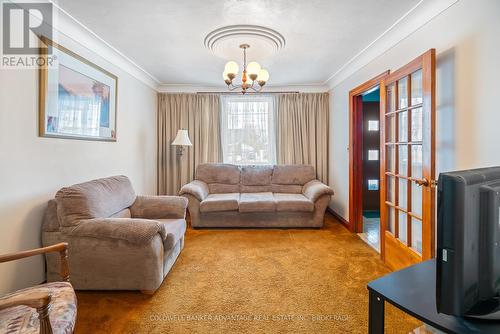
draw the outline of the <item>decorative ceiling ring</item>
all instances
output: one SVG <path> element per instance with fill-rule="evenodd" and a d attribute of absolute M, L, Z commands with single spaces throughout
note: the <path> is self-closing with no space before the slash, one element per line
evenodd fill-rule
<path fill-rule="evenodd" d="M 250 31 L 252 32 L 237 30 L 230 30 L 232 31 L 227 31 L 219 33 L 212 35 L 210 39 L 205 44 L 206 48 L 213 49 L 215 44 L 222 39 L 226 37 L 250 36 L 259 36 L 264 38 L 272 42 L 276 45 L 277 49 L 280 49 L 284 47 L 284 42 L 276 38 L 275 35 L 270 34 L 264 31 Z"/>
<path fill-rule="evenodd" d="M 225 39 L 224 37 L 231 38 L 236 38 L 239 36 L 248 36 L 255 37 L 267 40 L 276 46 L 277 50 L 284 48 L 286 42 L 284 37 L 278 32 L 272 29 L 266 27 L 254 25 L 233 25 L 219 28 L 207 34 L 204 40 L 205 47 L 213 51 L 217 47 L 217 43 Z"/>
<path fill-rule="evenodd" d="M 266 40 L 272 44 L 275 48 L 277 50 L 281 49 L 282 47 L 278 42 L 273 39 L 269 38 L 268 37 L 268 36 L 264 34 L 248 33 L 236 33 L 232 34 L 228 34 L 215 38 L 211 44 L 207 46 L 210 50 L 214 50 L 216 47 L 218 42 L 235 37 L 243 36 L 260 37 L 264 38 Z"/>

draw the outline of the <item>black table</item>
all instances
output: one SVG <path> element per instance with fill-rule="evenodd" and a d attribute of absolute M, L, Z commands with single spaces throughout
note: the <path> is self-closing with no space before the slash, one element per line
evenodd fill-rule
<path fill-rule="evenodd" d="M 384 302 L 386 301 L 414 317 L 433 327 L 448 333 L 500 333 L 500 322 L 488 322 L 461 318 L 438 313 L 436 307 L 436 261 L 434 259 L 423 262 L 393 273 L 373 281 L 368 284 L 369 296 L 369 333 L 373 334 L 384 333 Z"/>

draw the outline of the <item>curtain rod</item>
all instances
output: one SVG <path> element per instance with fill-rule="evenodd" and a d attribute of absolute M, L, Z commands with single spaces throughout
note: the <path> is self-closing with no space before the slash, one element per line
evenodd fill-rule
<path fill-rule="evenodd" d="M 229 95 L 227 94 L 234 95 L 257 95 L 264 94 L 262 95 L 269 94 L 297 94 L 301 93 L 298 91 L 281 91 L 261 92 L 248 92 L 244 94 L 243 94 L 240 92 L 205 92 L 201 91 L 203 92 L 196 92 L 196 94 L 218 94 Z"/>

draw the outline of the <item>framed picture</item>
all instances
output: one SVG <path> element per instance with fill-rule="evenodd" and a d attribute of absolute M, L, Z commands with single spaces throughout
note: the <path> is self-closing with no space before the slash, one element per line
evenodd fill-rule
<path fill-rule="evenodd" d="M 40 67 L 39 102 L 39 135 L 45 137 L 51 137 L 90 140 L 111 141 L 116 141 L 117 86 L 117 77 L 86 59 L 48 39 L 42 37 L 42 42 L 52 46 L 52 57 L 58 60 L 56 65 Z M 42 58 L 47 56 L 41 53 Z"/>

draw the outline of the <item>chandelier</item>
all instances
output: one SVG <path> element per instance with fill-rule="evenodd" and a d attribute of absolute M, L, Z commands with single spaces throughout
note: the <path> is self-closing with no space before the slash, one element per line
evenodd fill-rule
<path fill-rule="evenodd" d="M 243 51 L 243 69 L 241 81 L 241 84 L 235 85 L 233 81 L 238 73 L 239 67 L 235 61 L 230 61 L 226 63 L 223 74 L 223 78 L 230 91 L 233 91 L 237 89 L 241 89 L 241 93 L 244 94 L 248 91 L 257 92 L 261 91 L 263 86 L 265 85 L 269 78 L 269 74 L 267 70 L 261 68 L 261 66 L 255 61 L 246 64 L 246 50 L 251 46 L 247 44 L 243 44 L 239 46 Z"/>

